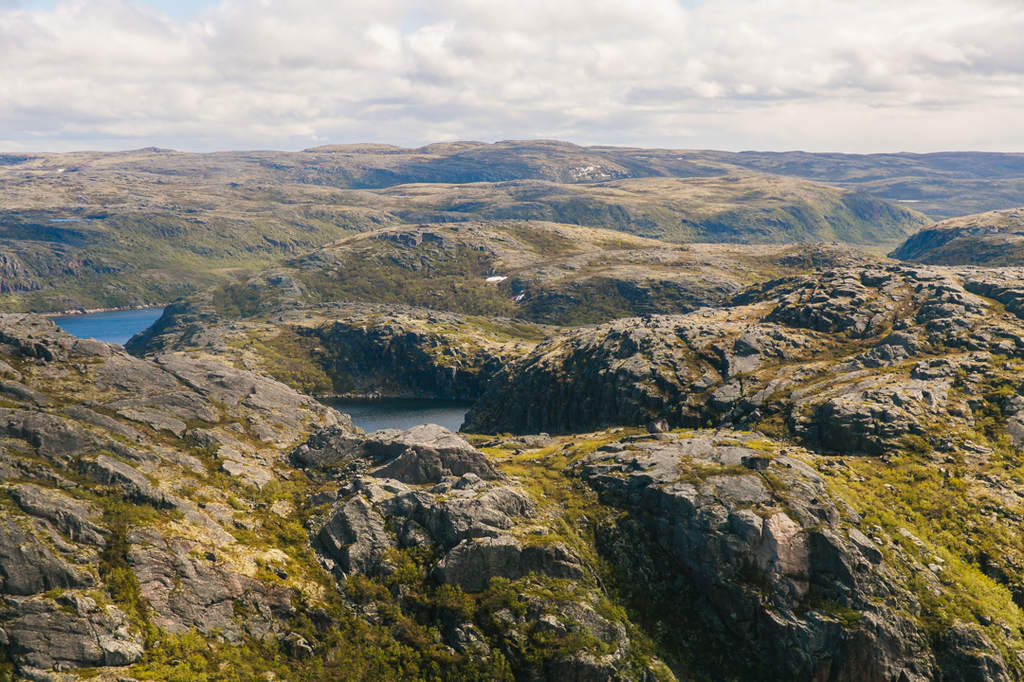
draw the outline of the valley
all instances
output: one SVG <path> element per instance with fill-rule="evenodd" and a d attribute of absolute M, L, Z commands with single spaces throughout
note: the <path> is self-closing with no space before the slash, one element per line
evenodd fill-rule
<path fill-rule="evenodd" d="M 854 155 L 616 149 L 538 142 L 438 144 L 415 150 L 379 145 L 331 146 L 293 153 L 245 152 L 198 155 L 151 149 L 116 154 L 0 155 L 0 675 L 0 679 L 205 682 L 243 680 L 839 680 L 843 681 L 1024 680 L 1024 263 L 1017 252 L 1024 158 L 1013 154 Z M 459 433 L 429 424 L 364 432 L 329 400 L 457 401 L 471 406 Z M 166 304 L 160 318 L 122 346 L 73 337 L 33 311 Z"/>

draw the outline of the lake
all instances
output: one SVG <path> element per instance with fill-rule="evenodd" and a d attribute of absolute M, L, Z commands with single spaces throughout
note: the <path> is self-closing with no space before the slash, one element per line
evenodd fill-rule
<path fill-rule="evenodd" d="M 137 333 L 146 329 L 161 316 L 164 308 L 148 308 L 144 309 L 105 312 L 53 317 L 53 321 L 65 331 L 79 338 L 93 338 L 105 342 L 123 344 Z"/>
<path fill-rule="evenodd" d="M 465 415 L 473 403 L 468 401 L 410 399 L 351 400 L 334 399 L 322 401 L 340 411 L 351 415 L 354 423 L 368 432 L 386 428 L 407 429 L 420 424 L 433 423 L 457 432 L 463 423 Z M 162 308 L 106 312 L 54 317 L 53 321 L 67 332 L 80 338 L 91 338 L 112 343 L 124 344 L 135 334 L 144 330 L 157 320 L 163 312 Z"/>
<path fill-rule="evenodd" d="M 324 403 L 352 417 L 354 423 L 368 432 L 386 428 L 407 429 L 420 424 L 431 423 L 441 425 L 456 433 L 463 423 L 465 415 L 473 403 L 468 401 L 412 399 L 395 399 L 373 400 L 323 400 Z"/>

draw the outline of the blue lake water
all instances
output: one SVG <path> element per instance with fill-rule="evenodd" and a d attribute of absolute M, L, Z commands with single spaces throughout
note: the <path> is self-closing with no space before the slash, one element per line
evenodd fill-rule
<path fill-rule="evenodd" d="M 346 400 L 323 400 L 324 403 L 352 417 L 354 423 L 368 432 L 386 428 L 407 429 L 417 425 L 431 423 L 441 425 L 457 433 L 463 422 L 465 415 L 473 403 L 468 401 L 409 399 L 384 399 L 368 401 Z"/>
<path fill-rule="evenodd" d="M 379 400 L 324 400 L 323 402 L 340 411 L 351 415 L 354 423 L 368 432 L 386 428 L 407 429 L 420 424 L 433 423 L 457 432 L 463 423 L 466 414 L 473 403 L 468 401 L 410 399 L 383 399 Z M 161 316 L 163 308 L 151 308 L 138 310 L 118 311 L 54 317 L 54 322 L 67 332 L 80 338 L 94 338 L 101 341 L 124 344 L 133 336 L 147 328 Z"/>
<path fill-rule="evenodd" d="M 54 317 L 53 321 L 68 333 L 80 338 L 93 338 L 105 342 L 123 344 L 137 333 L 146 329 L 161 316 L 164 308 L 148 308 L 146 309 L 106 312 Z"/>

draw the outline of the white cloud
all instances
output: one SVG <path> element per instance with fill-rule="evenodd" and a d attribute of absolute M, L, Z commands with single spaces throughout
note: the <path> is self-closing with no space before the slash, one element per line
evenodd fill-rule
<path fill-rule="evenodd" d="M 144 3 L 125 0 L 59 0 L 52 10 L 24 10 L 8 0 L 0 0 L 0 125 L 7 150 L 117 149 L 152 144 L 190 150 L 238 148 L 299 148 L 330 142 L 380 141 L 413 146 L 439 140 L 553 137 L 582 143 L 739 149 L 795 149 L 862 151 L 960 149 L 1024 150 L 1024 134 L 1017 123 L 1024 100 L 1024 11 L 1016 0 L 711 0 L 701 3 L 672 0 L 423 0 L 232 0 L 179 20 Z"/>

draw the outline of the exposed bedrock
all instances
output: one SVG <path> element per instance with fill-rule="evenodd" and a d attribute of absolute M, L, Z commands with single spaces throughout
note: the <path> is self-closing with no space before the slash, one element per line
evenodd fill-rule
<path fill-rule="evenodd" d="M 503 369 L 468 415 L 463 430 L 473 433 L 574 433 L 615 426 L 643 426 L 664 419 L 669 427 L 703 428 L 708 426 L 770 429 L 773 433 L 797 435 L 828 451 L 883 454 L 909 435 L 920 435 L 929 424 L 943 422 L 972 426 L 971 406 L 956 389 L 958 381 L 982 381 L 994 356 L 1024 357 L 1024 327 L 1015 316 L 1004 315 L 964 287 L 958 274 L 939 269 L 873 266 L 866 268 L 848 268 L 756 285 L 735 299 L 733 307 L 701 310 L 691 314 L 624 319 L 547 340 L 521 360 Z M 962 276 L 975 289 L 979 274 Z"/>
<path fill-rule="evenodd" d="M 1007 680 L 1004 663 L 983 632 L 956 625 L 944 631 L 938 646 L 912 617 L 921 608 L 873 540 L 860 530 L 861 519 L 844 501 L 831 497 L 820 475 L 800 460 L 783 454 L 766 456 L 763 448 L 746 447 L 756 436 L 706 435 L 607 446 L 574 467 L 575 475 L 602 493 L 602 501 L 629 513 L 611 517 L 598 529 L 598 548 L 610 563 L 626 574 L 634 591 L 666 602 L 661 608 L 667 614 L 684 614 L 703 626 L 687 633 L 685 623 L 674 636 L 710 641 L 707 656 L 724 649 L 733 659 L 725 662 L 739 675 L 777 680 L 869 681 L 957 679 L 967 669 L 980 680 Z M 686 476 L 704 467 L 722 472 L 705 478 Z"/>

